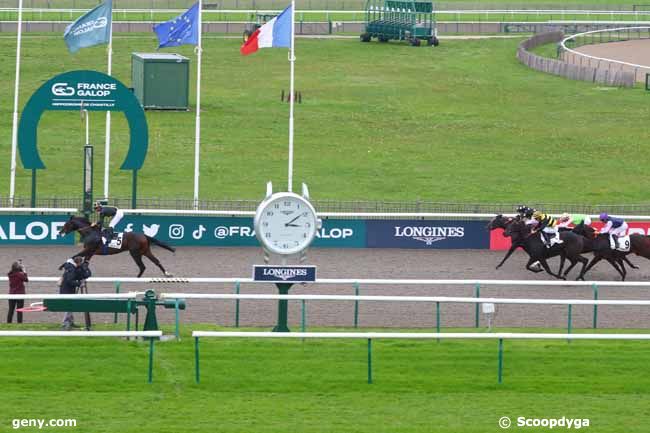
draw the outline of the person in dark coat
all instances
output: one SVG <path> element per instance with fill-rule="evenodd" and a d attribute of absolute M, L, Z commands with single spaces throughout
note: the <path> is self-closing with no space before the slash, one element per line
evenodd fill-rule
<path fill-rule="evenodd" d="M 64 270 L 61 280 L 59 292 L 61 294 L 75 294 L 82 283 L 82 281 L 90 277 L 91 273 L 88 263 L 84 261 L 83 257 L 78 256 L 73 259 L 69 259 L 63 264 Z M 62 328 L 67 331 L 71 328 L 77 328 L 81 327 L 74 323 L 74 318 L 72 312 L 66 312 L 63 319 Z"/>
<path fill-rule="evenodd" d="M 21 260 L 13 263 L 10 272 L 8 273 L 9 287 L 9 294 L 25 294 L 25 284 L 28 280 L 27 274 Z M 8 299 L 9 307 L 7 317 L 7 323 L 12 323 L 13 315 L 15 309 L 20 309 L 24 307 L 24 299 Z M 17 312 L 17 323 L 23 323 L 23 312 Z"/>

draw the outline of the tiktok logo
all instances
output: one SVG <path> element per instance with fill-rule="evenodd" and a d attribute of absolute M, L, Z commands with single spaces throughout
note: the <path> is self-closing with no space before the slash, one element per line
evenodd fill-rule
<path fill-rule="evenodd" d="M 202 238 L 203 237 L 203 233 L 208 229 L 201 224 L 200 224 L 198 229 L 193 231 L 192 235 L 194 239 L 198 240 Z"/>

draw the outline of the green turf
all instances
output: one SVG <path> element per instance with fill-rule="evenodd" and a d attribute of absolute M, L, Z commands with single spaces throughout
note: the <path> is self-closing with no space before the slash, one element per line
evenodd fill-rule
<path fill-rule="evenodd" d="M 201 340 L 201 384 L 194 384 L 193 340 L 186 333 L 181 342 L 167 341 L 155 345 L 154 384 L 147 385 L 147 344 L 110 339 L 0 339 L 0 372 L 3 378 L 0 406 L 0 431 L 10 431 L 13 418 L 76 419 L 78 432 L 286 432 L 496 432 L 499 417 L 589 418 L 592 432 L 646 432 L 650 383 L 646 370 L 650 357 L 646 342 L 542 341 L 505 341 L 503 385 L 497 384 L 497 341 L 437 341 L 373 340 L 373 385 L 367 385 L 367 342 L 346 340 Z"/>
<path fill-rule="evenodd" d="M 297 40 L 296 89 L 302 92 L 303 103 L 296 106 L 295 182 L 308 181 L 315 199 L 335 199 L 506 202 L 521 201 L 591 203 L 645 203 L 650 185 L 645 158 L 650 134 L 645 121 L 650 111 L 647 93 L 641 89 L 613 89 L 539 73 L 522 66 L 514 56 L 519 40 L 445 40 L 438 48 L 414 48 L 402 43 L 361 43 L 356 40 L 301 40 Z M 206 37 L 204 44 L 201 169 L 201 198 L 259 199 L 268 179 L 283 187 L 287 179 L 288 105 L 279 101 L 281 91 L 289 89 L 286 50 L 267 49 L 245 58 L 238 53 L 239 40 Z M 140 197 L 191 197 L 193 182 L 194 112 L 149 112 L 149 156 L 139 176 Z M 75 196 L 81 193 L 83 125 L 78 112 L 49 113 L 40 120 L 39 143 L 47 169 L 39 172 L 38 185 L 40 196 Z M 39 85 L 59 72 L 87 68 L 105 70 L 106 47 L 94 47 L 69 55 L 60 36 L 29 36 L 24 40 L 20 106 Z M 124 117 L 116 114 L 113 123 L 111 166 L 111 191 L 114 196 L 130 197 L 131 174 L 119 170 L 128 141 Z M 130 53 L 155 51 L 153 35 L 116 36 L 114 47 L 114 75 L 130 86 Z M 91 143 L 96 144 L 96 185 L 102 185 L 104 115 L 92 113 Z M 0 105 L 0 133 L 7 162 L 11 132 L 11 102 Z M 30 173 L 18 169 L 17 196 L 30 195 Z M 15 39 L 0 38 L 0 53 L 6 60 L 14 57 Z M 12 86 L 0 87 L 0 100 L 12 101 Z M 13 67 L 6 61 L 1 76 L 13 83 Z M 167 51 L 189 55 L 195 61 L 191 46 Z M 9 185 L 7 169 L 0 171 L 0 185 Z"/>

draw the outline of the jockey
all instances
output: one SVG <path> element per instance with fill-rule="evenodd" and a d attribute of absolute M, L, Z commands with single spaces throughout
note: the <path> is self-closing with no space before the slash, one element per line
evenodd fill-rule
<path fill-rule="evenodd" d="M 557 224 L 557 220 L 549 215 L 545 214 L 540 211 L 535 211 L 532 216 L 532 219 L 536 220 L 538 224 L 536 228 L 530 233 L 532 234 L 542 230 L 542 238 L 544 239 L 544 243 L 548 246 L 550 245 L 550 241 L 552 237 L 557 237 L 558 239 L 557 243 L 563 243 L 563 241 L 559 239 L 558 232 Z"/>
<path fill-rule="evenodd" d="M 525 221 L 526 225 L 537 225 L 538 221 L 533 218 L 533 214 L 536 212 L 535 209 L 529 207 L 524 205 L 520 205 L 522 206 L 518 206 L 516 210 L 520 217 Z"/>
<path fill-rule="evenodd" d="M 601 234 L 609 233 L 614 243 L 614 249 L 618 249 L 618 236 L 623 236 L 627 233 L 628 225 L 623 219 L 610 216 L 605 212 L 600 214 L 599 218 L 605 225 L 600 231 Z"/>
<path fill-rule="evenodd" d="M 123 211 L 115 207 L 107 206 L 100 201 L 95 201 L 95 211 L 98 212 L 98 221 L 97 225 L 102 229 L 102 240 L 105 244 L 107 240 L 112 238 L 114 229 L 123 217 Z M 109 222 L 108 227 L 105 227 L 104 221 L 107 217 L 111 217 L 111 221 Z"/>
<path fill-rule="evenodd" d="M 588 215 L 580 214 L 571 214 L 564 212 L 558 220 L 557 228 L 569 228 L 570 225 L 577 226 L 582 224 L 586 226 L 590 226 L 592 222 L 590 217 Z"/>

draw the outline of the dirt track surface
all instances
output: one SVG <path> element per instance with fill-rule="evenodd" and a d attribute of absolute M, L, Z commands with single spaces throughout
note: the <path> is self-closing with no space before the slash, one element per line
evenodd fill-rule
<path fill-rule="evenodd" d="M 588 45 L 582 46 L 575 50 L 592 56 L 621 61 L 650 67 L 650 39 L 643 39 L 639 40 L 635 40 Z"/>
<path fill-rule="evenodd" d="M 523 269 L 527 256 L 519 250 L 498 272 L 495 268 L 504 252 L 470 250 L 314 249 L 309 252 L 307 263 L 318 266 L 318 278 L 455 279 L 509 279 L 548 280 L 553 278 L 544 273 L 534 274 Z M 263 264 L 262 254 L 257 248 L 179 248 L 175 256 L 156 247 L 153 252 L 176 277 L 251 277 L 253 264 Z M 435 305 L 426 303 L 361 302 L 359 309 L 359 326 L 374 327 L 435 328 Z M 494 325 L 502 327 L 567 327 L 567 306 L 498 305 Z M 30 276 L 59 276 L 58 266 L 68 257 L 77 252 L 77 248 L 67 247 L 0 248 L 0 262 L 8 273 L 12 261 L 21 257 Z M 591 287 L 506 287 L 487 286 L 480 289 L 480 296 L 527 298 L 593 299 Z M 199 322 L 230 326 L 234 325 L 235 301 L 190 300 L 186 311 L 181 313 L 182 323 Z M 353 326 L 354 302 L 311 301 L 307 303 L 307 326 Z M 361 286 L 361 295 L 474 296 L 474 286 L 396 286 Z M 650 309 L 642 307 L 624 307 L 600 306 L 598 312 L 598 327 L 643 328 L 650 326 Z M 276 321 L 277 301 L 241 301 L 240 326 L 272 326 Z M 170 292 L 234 293 L 234 284 L 122 284 L 122 291 L 154 289 L 159 293 Z M 92 265 L 94 276 L 113 277 L 134 277 L 137 269 L 127 253 L 115 256 L 93 258 Z M 441 304 L 441 323 L 443 327 L 474 327 L 474 304 Z M 599 299 L 650 299 L 650 288 L 605 288 L 599 290 Z M 292 287 L 291 294 L 354 294 L 353 286 L 304 285 Z M 573 327 L 586 328 L 592 325 L 593 306 L 573 306 Z M 650 276 L 650 261 L 637 257 L 631 257 L 640 270 L 630 270 L 628 281 L 648 281 Z M 607 263 L 600 263 L 589 275 L 590 279 L 618 281 L 617 274 Z M 27 322 L 59 323 L 61 313 L 25 313 Z M 291 329 L 299 329 L 301 314 L 299 301 L 292 301 L 289 308 Z M 28 283 L 28 293 L 57 293 L 56 285 L 47 283 Z M 242 284 L 241 293 L 278 293 L 274 286 Z M 90 283 L 90 293 L 114 292 L 112 284 Z M 145 259 L 147 269 L 144 276 L 161 277 L 160 271 Z M 160 310 L 158 319 L 165 323 L 173 322 L 172 310 Z M 93 314 L 95 323 L 112 322 L 112 315 Z M 5 320 L 7 307 L 3 300 L 0 304 L 0 319 Z M 557 270 L 558 260 L 553 258 L 552 267 Z M 575 269 L 571 274 L 574 279 L 577 274 Z M 481 316 L 481 326 L 487 325 Z"/>
<path fill-rule="evenodd" d="M 648 68 L 644 68 L 587 58 L 582 56 L 569 56 L 568 61 L 576 64 L 595 67 L 602 69 L 610 69 L 610 71 L 616 71 L 621 70 L 635 73 L 637 82 L 644 82 L 646 73 L 650 73 L 650 39 L 643 39 L 618 42 L 613 42 L 581 46 L 575 51 L 599 58 L 625 62 L 635 65 L 648 66 Z"/>

